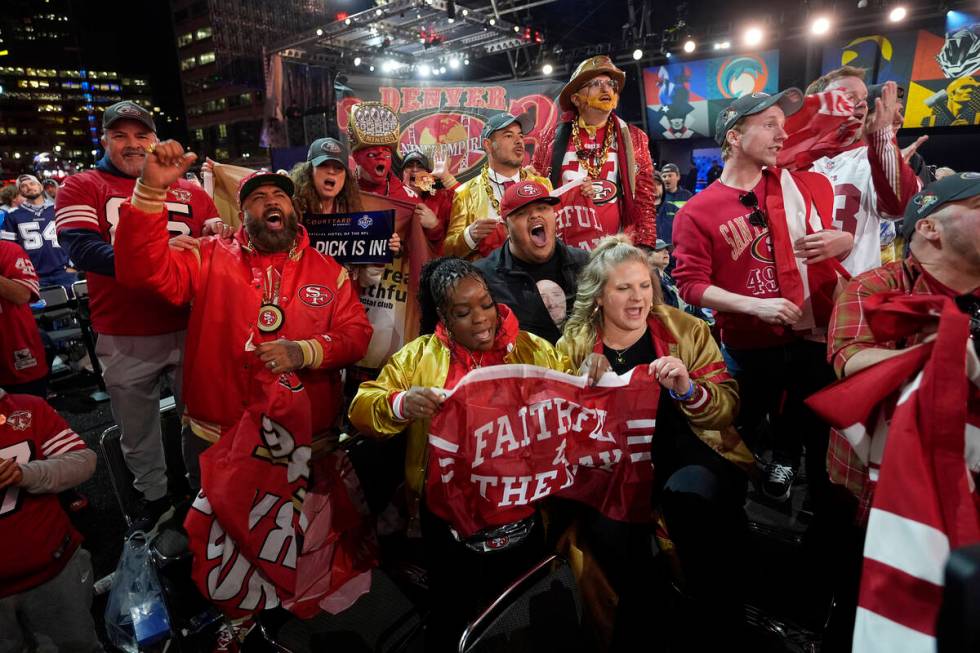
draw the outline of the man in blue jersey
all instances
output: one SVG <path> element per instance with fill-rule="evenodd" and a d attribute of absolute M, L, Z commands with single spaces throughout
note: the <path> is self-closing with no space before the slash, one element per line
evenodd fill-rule
<path fill-rule="evenodd" d="M 17 208 L 3 216 L 0 228 L 0 238 L 14 241 L 26 250 L 39 277 L 41 286 L 61 285 L 70 291 L 70 287 L 77 279 L 76 275 L 66 269 L 70 266 L 69 256 L 59 244 L 56 233 L 54 203 L 45 197 L 40 181 L 33 175 L 25 174 L 18 178 L 17 183 L 20 193 L 25 199 Z"/>

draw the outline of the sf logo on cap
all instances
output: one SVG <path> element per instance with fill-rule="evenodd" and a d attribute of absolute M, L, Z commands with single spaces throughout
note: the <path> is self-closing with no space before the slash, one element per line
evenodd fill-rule
<path fill-rule="evenodd" d="M 341 152 L 339 145 L 331 141 L 327 141 L 322 144 L 321 148 L 323 152 L 330 154 L 336 154 Z"/>
<path fill-rule="evenodd" d="M 142 111 L 137 107 L 131 104 L 127 104 L 119 107 L 117 111 L 119 114 L 131 116 L 138 116 L 142 115 Z"/>
<path fill-rule="evenodd" d="M 535 197 L 539 195 L 539 191 L 536 185 L 528 183 L 523 185 L 518 188 L 517 194 L 522 197 Z"/>

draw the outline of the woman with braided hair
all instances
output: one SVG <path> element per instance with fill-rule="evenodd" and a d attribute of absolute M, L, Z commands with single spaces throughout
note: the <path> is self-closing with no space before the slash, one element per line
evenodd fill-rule
<path fill-rule="evenodd" d="M 433 618 L 427 638 L 427 649 L 432 639 L 448 647 L 433 646 L 428 650 L 451 650 L 466 623 L 506 586 L 544 555 L 543 527 L 535 517 L 478 534 L 461 542 L 446 522 L 426 510 L 421 499 L 427 463 L 427 438 L 429 423 L 444 399 L 441 390 L 453 388 L 468 372 L 476 368 L 504 364 L 530 364 L 570 372 L 563 357 L 544 339 L 518 329 L 518 321 L 508 307 L 493 300 L 481 271 L 465 260 L 446 256 L 426 263 L 420 279 L 421 335 L 393 355 L 375 380 L 362 383 L 352 402 L 349 417 L 355 428 L 369 436 L 385 438 L 407 431 L 405 470 L 409 516 L 416 528 L 421 524 L 428 564 Z M 488 555 L 486 543 L 499 536 L 504 529 L 511 544 Z"/>

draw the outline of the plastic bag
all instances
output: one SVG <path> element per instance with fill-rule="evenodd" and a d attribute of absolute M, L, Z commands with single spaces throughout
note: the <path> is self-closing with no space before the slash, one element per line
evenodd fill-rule
<path fill-rule="evenodd" d="M 171 632 L 170 621 L 164 601 L 161 585 L 149 553 L 149 542 L 145 533 L 136 532 L 127 539 L 114 575 L 113 584 L 105 612 L 105 624 L 108 637 L 114 646 L 128 653 L 138 653 L 140 647 L 149 646 L 170 636 Z"/>

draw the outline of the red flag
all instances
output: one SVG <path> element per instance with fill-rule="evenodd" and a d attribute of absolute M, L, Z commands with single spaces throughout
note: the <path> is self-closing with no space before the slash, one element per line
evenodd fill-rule
<path fill-rule="evenodd" d="M 918 323 L 928 314 L 934 323 L 939 313 L 937 340 L 875 366 L 815 395 L 807 402 L 820 414 L 841 427 L 869 412 L 867 406 L 894 396 L 895 380 L 886 373 L 896 374 L 902 387 L 886 434 L 876 432 L 870 449 L 883 448 L 878 481 L 869 518 L 853 651 L 934 651 L 936 620 L 942 597 L 945 564 L 951 549 L 980 542 L 980 506 L 970 468 L 978 467 L 976 415 L 977 379 L 967 377 L 966 357 L 973 354 L 969 334 L 969 319 L 946 297 L 885 294 L 864 307 L 877 340 L 884 342 L 896 340 L 911 327 L 897 316 L 917 314 Z M 834 409 L 828 403 L 846 391 L 849 396 Z M 863 406 L 857 413 L 851 403 Z"/>
<path fill-rule="evenodd" d="M 302 384 L 293 373 L 276 377 L 263 369 L 258 375 L 265 389 L 265 400 L 248 408 L 239 423 L 201 456 L 202 490 L 185 519 L 193 559 L 192 576 L 205 597 L 234 618 L 283 604 L 301 616 L 312 616 L 323 598 L 375 565 L 370 546 L 350 538 L 366 535 L 362 516 L 353 506 L 338 464 L 317 465 L 316 485 L 310 489 L 312 445 L 310 403 Z"/>
<path fill-rule="evenodd" d="M 850 119 L 853 110 L 853 106 L 842 91 L 829 91 L 806 96 L 802 108 L 787 118 L 784 128 L 788 136 L 777 158 L 778 167 L 793 170 L 807 170 L 817 160 L 825 156 L 834 156 L 849 148 L 846 144 L 852 140 L 860 124 Z"/>
<path fill-rule="evenodd" d="M 652 463 L 650 459 L 660 387 L 641 365 L 622 377 L 607 374 L 596 387 L 588 387 L 584 378 L 526 365 L 498 365 L 469 372 L 451 392 L 430 425 L 426 494 L 429 508 L 466 537 L 488 527 L 514 522 L 534 514 L 534 502 L 554 494 L 586 503 L 614 520 L 645 522 L 651 518 Z"/>

